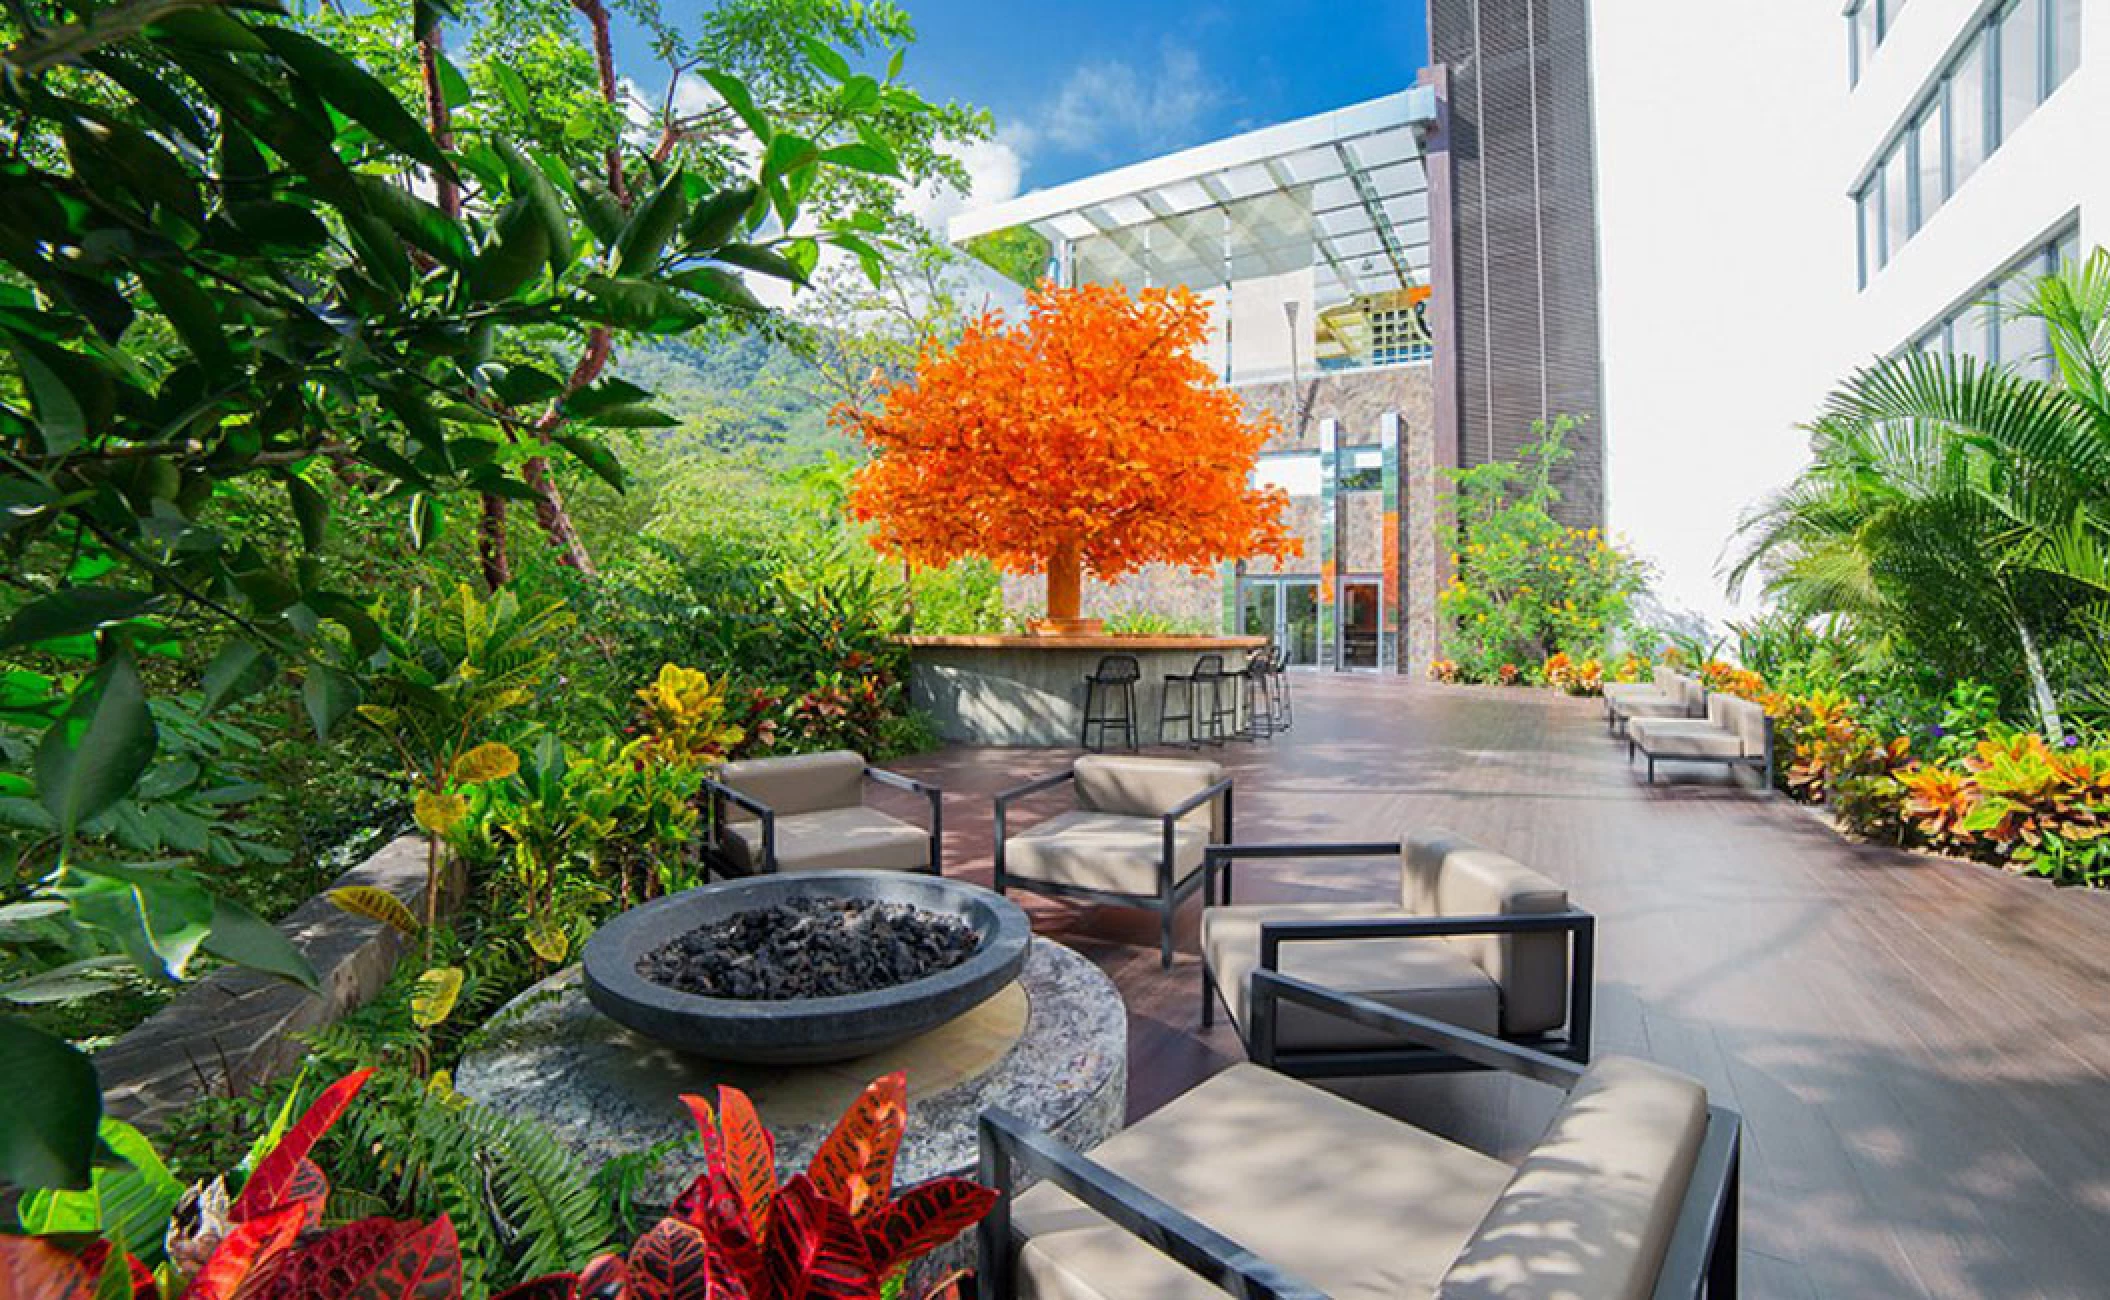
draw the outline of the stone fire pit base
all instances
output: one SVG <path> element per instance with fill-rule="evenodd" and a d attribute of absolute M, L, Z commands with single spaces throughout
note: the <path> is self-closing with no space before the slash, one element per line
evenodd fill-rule
<path fill-rule="evenodd" d="M 977 1162 L 976 1119 L 984 1108 L 998 1105 L 1086 1150 L 1121 1128 L 1126 1113 L 1126 1011 L 1112 982 L 1089 961 L 1063 946 L 1034 937 L 1017 984 L 945 1026 L 871 1056 L 834 1064 L 803 1066 L 739 1065 L 683 1055 L 621 1027 L 588 1004 L 576 967 L 550 977 L 501 1010 L 457 1071 L 456 1090 L 491 1109 L 536 1121 L 587 1161 L 596 1164 L 690 1132 L 691 1121 L 677 1097 L 684 1092 L 711 1096 L 720 1083 L 746 1090 L 776 1138 L 781 1174 L 802 1170 L 847 1104 L 871 1079 L 900 1068 L 908 1073 L 908 1130 L 897 1168 L 897 1186 L 945 1174 L 972 1176 Z M 684 1150 L 669 1158 L 640 1199 L 662 1208 L 701 1170 L 700 1161 Z M 972 1251 L 948 1254 L 965 1264 Z"/>

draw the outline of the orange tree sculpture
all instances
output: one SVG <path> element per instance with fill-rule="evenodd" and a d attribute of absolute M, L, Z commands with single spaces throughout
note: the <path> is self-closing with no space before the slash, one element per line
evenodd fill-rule
<path fill-rule="evenodd" d="M 1205 572 L 1218 560 L 1266 555 L 1284 559 L 1301 549 L 1284 523 L 1285 493 L 1249 485 L 1257 454 L 1275 429 L 1272 419 L 1253 419 L 1194 353 L 1208 329 L 1208 305 L 1184 288 L 1130 294 L 1117 286 L 1043 287 L 1029 294 L 1027 318 L 1014 326 L 985 314 L 950 349 L 926 348 L 912 378 L 881 389 L 875 409 L 843 413 L 877 454 L 857 475 L 850 500 L 852 515 L 871 526 L 874 546 L 919 565 L 943 565 L 970 554 L 984 556 L 1011 573 L 1047 573 L 1049 632 L 1097 630 L 1078 616 L 1083 572 L 1111 581 L 1156 561 Z"/>

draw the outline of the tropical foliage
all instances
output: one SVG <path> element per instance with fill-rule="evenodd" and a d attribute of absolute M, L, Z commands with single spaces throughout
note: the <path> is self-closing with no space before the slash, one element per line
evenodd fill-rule
<path fill-rule="evenodd" d="M 1187 289 L 1150 289 L 1133 296 L 1119 286 L 1043 287 L 1029 293 L 1026 318 L 1012 326 L 990 315 L 970 323 L 956 346 L 926 348 L 911 380 L 886 386 L 872 409 L 845 407 L 840 418 L 861 433 L 876 455 L 857 477 L 849 506 L 882 551 L 930 567 L 977 555 L 1012 573 L 1049 573 L 1049 617 L 1075 619 L 1082 571 L 1114 580 L 1151 561 L 1204 570 L 1225 557 L 1294 555 L 1297 546 L 1282 519 L 1286 495 L 1249 485 L 1255 458 L 1273 430 L 1253 419 L 1194 352 L 1208 332 L 1209 307 Z"/>
<path fill-rule="evenodd" d="M 1554 516 L 1561 495 L 1553 480 L 1557 467 L 1571 454 L 1564 444 L 1575 423 L 1567 418 L 1536 426 L 1534 438 L 1513 461 L 1496 460 L 1452 472 L 1448 508 L 1456 513 L 1459 541 L 1451 579 L 1438 601 L 1447 626 L 1445 644 L 1453 678 L 1470 681 L 1520 679 L 1558 655 L 1562 664 L 1601 661 L 1638 631 L 1633 601 L 1647 587 L 1648 569 L 1628 551 L 1604 538 L 1598 529 L 1569 528 Z"/>

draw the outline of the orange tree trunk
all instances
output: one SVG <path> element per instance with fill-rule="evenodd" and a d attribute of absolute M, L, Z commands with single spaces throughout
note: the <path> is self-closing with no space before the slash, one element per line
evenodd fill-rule
<path fill-rule="evenodd" d="M 1052 622 L 1073 622 L 1080 617 L 1082 576 L 1081 548 L 1075 539 L 1066 539 L 1057 543 L 1047 563 L 1047 617 Z"/>

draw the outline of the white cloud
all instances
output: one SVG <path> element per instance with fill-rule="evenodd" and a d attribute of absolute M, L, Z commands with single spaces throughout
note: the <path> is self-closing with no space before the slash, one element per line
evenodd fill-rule
<path fill-rule="evenodd" d="M 931 182 L 915 189 L 906 197 L 905 210 L 942 236 L 950 219 L 957 214 L 1013 198 L 1020 192 L 1030 133 L 1023 128 L 1001 129 L 994 138 L 944 146 L 947 152 L 958 160 L 967 174 L 968 185 L 965 194 L 947 184 Z"/>
<path fill-rule="evenodd" d="M 1156 65 L 1140 67 L 1126 60 L 1114 59 L 1086 63 L 1073 70 L 1044 116 L 1038 133 L 1052 146 L 1074 152 L 1103 155 L 1126 149 L 1159 150 L 1189 143 L 1205 115 L 1222 101 L 1220 90 L 1204 73 L 1199 58 L 1190 50 L 1169 42 L 1161 48 Z"/>

